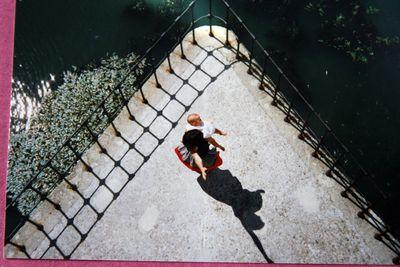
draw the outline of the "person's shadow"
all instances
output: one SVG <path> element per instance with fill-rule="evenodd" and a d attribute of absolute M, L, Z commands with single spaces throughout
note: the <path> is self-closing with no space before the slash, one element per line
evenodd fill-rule
<path fill-rule="evenodd" d="M 218 201 L 222 202 L 232 207 L 234 215 L 240 220 L 244 228 L 249 234 L 260 251 L 268 263 L 273 263 L 266 253 L 260 241 L 254 231 L 261 229 L 264 225 L 264 223 L 259 216 L 254 213 L 262 208 L 262 198 L 261 194 L 266 192 L 263 190 L 259 190 L 252 192 L 246 189 L 243 189 L 239 180 L 231 174 L 230 170 L 222 170 L 218 168 L 207 173 L 207 178 L 206 182 L 200 175 L 197 180 L 203 190 L 209 195 Z"/>

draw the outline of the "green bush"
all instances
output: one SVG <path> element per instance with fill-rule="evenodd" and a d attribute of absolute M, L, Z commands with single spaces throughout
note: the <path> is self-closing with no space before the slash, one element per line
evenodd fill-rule
<path fill-rule="evenodd" d="M 384 37 L 378 36 L 376 28 L 368 16 L 379 13 L 379 9 L 372 6 L 365 7 L 363 2 L 359 0 L 338 0 L 334 1 L 326 0 L 316 0 L 305 5 L 305 11 L 316 14 L 320 21 L 320 25 L 318 41 L 326 45 L 343 52 L 351 57 L 354 62 L 367 63 L 375 56 L 378 49 L 383 48 L 388 48 L 398 46 L 399 40 L 398 36 L 390 37 Z"/>
<path fill-rule="evenodd" d="M 135 54 L 131 53 L 121 58 L 115 55 L 102 60 L 97 67 L 90 66 L 79 72 L 76 67 L 71 71 L 66 71 L 63 75 L 63 81 L 61 85 L 44 98 L 40 108 L 32 119 L 29 130 L 17 133 L 11 133 L 10 139 L 7 190 L 7 197 L 14 198 L 20 194 L 29 181 L 34 177 L 48 160 L 53 157 L 63 144 L 93 112 L 102 100 L 114 90 L 116 86 L 128 73 L 133 63 L 138 60 Z M 44 194 L 48 194 L 62 179 L 47 166 L 40 174 L 32 185 L 37 190 Z M 68 166 L 72 166 L 77 160 L 73 152 L 64 146 L 51 163 L 63 174 L 67 175 L 69 170 Z M 144 60 L 124 81 L 120 87 L 126 98 L 130 97 L 136 89 L 135 87 L 136 77 L 143 74 Z M 18 208 L 22 214 L 27 214 L 37 202 L 39 197 L 32 190 L 25 191 L 18 202 Z M 78 152 L 83 153 L 93 141 L 89 132 L 84 130 L 79 132 L 71 139 L 71 143 Z M 96 113 L 89 120 L 89 126 L 96 134 L 100 134 L 108 125 L 107 118 Z M 122 106 L 121 96 L 116 92 L 105 102 L 111 114 L 117 112 Z"/>

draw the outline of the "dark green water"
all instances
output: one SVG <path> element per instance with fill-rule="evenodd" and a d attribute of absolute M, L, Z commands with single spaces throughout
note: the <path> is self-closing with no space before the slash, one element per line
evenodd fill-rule
<path fill-rule="evenodd" d="M 347 55 L 318 42 L 318 17 L 306 12 L 301 5 L 288 11 L 292 20 L 298 25 L 299 33 L 295 39 L 284 38 L 271 33 L 277 25 L 280 14 L 279 1 L 257 1 L 262 3 L 255 7 L 249 0 L 230 1 L 234 9 L 244 20 L 256 36 L 268 49 L 280 51 L 279 62 L 284 66 L 314 107 L 356 155 L 363 165 L 375 174 L 376 183 L 385 191 L 393 205 L 389 205 L 384 212 L 386 219 L 393 228 L 398 228 L 400 221 L 399 214 L 394 204 L 400 202 L 400 140 L 397 136 L 400 129 L 400 49 L 378 49 L 374 58 L 367 64 L 356 63 Z M 14 80 L 24 82 L 29 88 L 32 97 L 39 97 L 35 87 L 43 80 L 49 80 L 50 74 L 55 74 L 57 79 L 63 71 L 70 69 L 72 65 L 82 66 L 113 53 L 123 55 L 131 51 L 142 53 L 161 32 L 173 21 L 174 17 L 160 16 L 159 7 L 164 1 L 146 1 L 148 8 L 146 12 L 139 15 L 126 11 L 136 0 L 100 0 L 96 1 L 80 0 L 57 1 L 47 0 L 37 1 L 25 0 L 17 2 L 14 68 Z M 370 17 L 379 34 L 392 36 L 396 35 L 400 36 L 400 0 L 367 0 L 363 4 L 371 4 L 380 9 L 380 13 Z M 208 1 L 199 1 L 199 8 L 206 10 Z M 190 1 L 183 1 L 182 8 Z"/>
<path fill-rule="evenodd" d="M 256 35 L 261 38 L 263 44 L 272 49 L 278 49 L 284 52 L 287 61 L 281 60 L 281 65 L 287 65 L 292 78 L 300 85 L 300 89 L 323 118 L 328 121 L 337 134 L 355 154 L 365 168 L 375 174 L 375 181 L 389 198 L 392 205 L 381 205 L 387 216 L 385 220 L 395 228 L 399 229 L 400 220 L 395 203 L 400 203 L 400 141 L 397 136 L 400 129 L 400 49 L 377 49 L 375 57 L 367 64 L 354 63 L 350 57 L 318 42 L 317 30 L 318 24 L 317 16 L 313 16 L 301 9 L 290 10 L 290 15 L 299 25 L 300 33 L 295 40 L 276 38 L 269 33 L 276 20 L 276 15 L 268 12 L 268 5 L 264 10 L 242 5 L 243 1 L 232 4 Z M 365 1 L 366 4 L 371 4 L 382 10 L 379 14 L 371 17 L 379 35 L 400 36 L 400 1 Z"/>
<path fill-rule="evenodd" d="M 42 80 L 49 78 L 49 73 L 58 74 L 65 70 L 70 69 L 72 65 L 81 66 L 104 57 L 111 53 L 124 54 L 131 51 L 140 51 L 150 44 L 149 40 L 164 29 L 166 25 L 159 25 L 160 20 L 155 12 L 149 12 L 142 16 L 134 16 L 125 9 L 135 2 L 130 0 L 111 1 L 107 0 L 91 1 L 80 1 L 74 0 L 60 1 L 44 0 L 39 2 L 33 1 L 17 1 L 15 44 L 15 58 L 14 79 L 23 81 L 33 87 Z"/>

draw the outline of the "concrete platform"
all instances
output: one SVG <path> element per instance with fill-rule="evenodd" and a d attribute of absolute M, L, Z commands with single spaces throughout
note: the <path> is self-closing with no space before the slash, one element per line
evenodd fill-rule
<path fill-rule="evenodd" d="M 270 104 L 272 100 L 266 93 L 258 89 L 258 81 L 246 73 L 247 68 L 244 63 L 236 61 L 234 53 L 223 47 L 223 43 L 208 36 L 208 26 L 195 29 L 198 46 L 191 45 L 191 34 L 183 41 L 186 60 L 181 59 L 179 48 L 170 55 L 175 74 L 169 74 L 167 61 L 157 70 L 162 89 L 156 88 L 153 77 L 144 85 L 144 92 L 149 104 L 143 104 L 139 93 L 131 99 L 129 106 L 134 112 L 136 122 L 130 120 L 125 109 L 114 122 L 123 138 L 117 137 L 110 126 L 100 138 L 100 143 L 106 147 L 112 159 L 99 152 L 99 147 L 95 144 L 84 156 L 96 174 L 104 180 L 104 185 L 79 163 L 68 178 L 84 196 L 90 198 L 90 205 L 84 205 L 83 199 L 64 183 L 60 184 L 51 196 L 73 220 L 72 225 L 48 203 L 41 204 L 30 218 L 44 225 L 44 230 L 56 244 L 30 223 L 26 223 L 13 239 L 14 244 L 24 245 L 31 258 L 62 258 L 62 253 L 73 259 L 92 259 L 230 262 L 319 263 L 345 263 L 390 264 L 395 254 L 373 237 L 374 229 L 356 216 L 358 210 L 347 200 L 340 196 L 341 187 L 325 174 L 325 167 L 311 156 L 311 148 L 297 138 L 297 131 L 284 121 L 282 113 Z M 198 113 L 205 119 L 213 120 L 216 127 L 229 133 L 226 137 L 216 136 L 217 140 L 227 148 L 221 153 L 224 163 L 220 168 L 210 173 L 206 182 L 180 163 L 173 150 L 182 138 L 188 113 Z M 27 257 L 9 243 L 5 248 L 6 257 Z M 214 35 L 222 41 L 225 37 L 225 29 L 214 26 Z M 233 46 L 235 36 L 231 32 Z M 132 149 L 128 143 L 135 143 Z"/>

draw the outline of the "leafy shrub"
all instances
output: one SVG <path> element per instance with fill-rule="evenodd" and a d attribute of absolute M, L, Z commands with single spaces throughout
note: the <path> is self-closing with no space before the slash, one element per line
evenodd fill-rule
<path fill-rule="evenodd" d="M 33 116 L 29 130 L 17 133 L 12 133 L 10 137 L 9 162 L 7 188 L 7 197 L 12 199 L 22 192 L 27 183 L 37 175 L 47 161 L 59 151 L 55 157 L 52 164 L 64 175 L 68 174 L 69 168 L 65 167 L 75 164 L 76 160 L 74 153 L 64 147 L 60 149 L 62 145 L 94 111 L 101 101 L 113 91 L 113 95 L 106 102 L 110 113 L 117 112 L 121 107 L 121 97 L 114 97 L 119 93 L 114 91 L 117 84 L 127 75 L 120 88 L 126 97 L 130 97 L 136 89 L 135 87 L 136 77 L 142 74 L 146 63 L 141 62 L 138 67 L 128 76 L 132 64 L 138 59 L 135 54 L 131 53 L 121 58 L 115 55 L 102 60 L 97 67 L 90 66 L 81 72 L 74 67 L 72 71 L 66 71 L 63 75 L 63 82 L 58 88 L 45 97 L 37 113 Z M 48 194 L 61 181 L 59 176 L 46 167 L 31 186 L 43 194 Z M 18 202 L 18 208 L 22 214 L 27 214 L 38 201 L 38 195 L 31 190 L 26 190 Z M 89 133 L 81 130 L 70 140 L 77 151 L 83 153 L 93 141 Z M 97 118 L 97 113 L 88 120 L 89 127 L 97 134 L 99 134 L 109 125 L 105 116 Z"/>
<path fill-rule="evenodd" d="M 384 37 L 378 36 L 375 27 L 368 18 L 368 15 L 373 15 L 378 13 L 380 10 L 372 6 L 365 7 L 360 0 L 338 0 L 334 1 L 326 0 L 311 1 L 305 5 L 305 10 L 319 16 L 321 21 L 320 26 L 319 39 L 318 41 L 345 53 L 351 57 L 354 62 L 366 63 L 375 56 L 377 49 L 381 47 L 392 47 L 399 44 L 399 39 L 397 36 L 391 37 Z"/>

